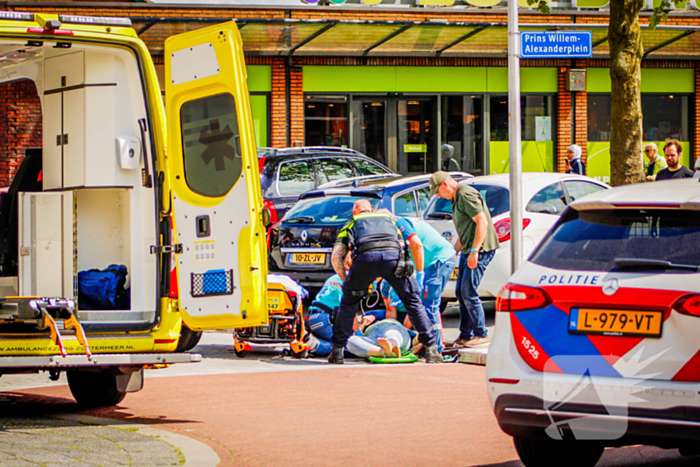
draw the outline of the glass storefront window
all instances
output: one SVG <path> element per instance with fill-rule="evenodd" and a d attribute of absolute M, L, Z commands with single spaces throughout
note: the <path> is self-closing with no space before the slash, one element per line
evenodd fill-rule
<path fill-rule="evenodd" d="M 643 134 L 644 141 L 663 141 L 668 138 L 673 138 L 682 141 L 689 141 L 689 97 L 685 95 L 668 95 L 642 94 Z M 610 141 L 610 129 L 611 99 L 610 94 L 593 95 L 588 94 L 588 142 Z"/>
<path fill-rule="evenodd" d="M 601 95 L 596 95 L 588 94 L 587 99 L 587 112 L 588 134 L 588 141 L 595 142 L 610 141 L 610 128 L 611 100 L 609 94 Z"/>
<path fill-rule="evenodd" d="M 553 141 L 554 125 L 553 118 L 554 96 L 548 95 L 521 95 L 521 141 Z M 491 141 L 508 141 L 508 101 L 507 96 L 491 96 L 490 101 L 490 121 Z"/>
<path fill-rule="evenodd" d="M 460 169 L 475 175 L 483 174 L 483 121 L 482 117 L 483 103 L 481 96 L 442 96 L 442 142 L 452 145 L 454 149 L 453 157 Z M 445 169 L 453 170 L 448 161 L 442 161 Z"/>
<path fill-rule="evenodd" d="M 658 95 L 642 94 L 643 138 L 650 141 L 663 141 L 668 138 L 672 138 L 681 141 L 689 141 L 688 120 L 689 111 L 688 106 L 688 95 Z"/>
<path fill-rule="evenodd" d="M 329 146 L 348 147 L 348 111 L 345 97 L 341 97 L 323 98 L 307 97 L 305 104 L 305 145 L 310 146 Z"/>
<path fill-rule="evenodd" d="M 386 110 L 387 106 L 385 100 L 381 99 L 357 99 L 352 101 L 353 111 L 353 148 L 385 165 L 388 165 L 386 147 L 386 139 L 385 135 L 386 127 Z"/>

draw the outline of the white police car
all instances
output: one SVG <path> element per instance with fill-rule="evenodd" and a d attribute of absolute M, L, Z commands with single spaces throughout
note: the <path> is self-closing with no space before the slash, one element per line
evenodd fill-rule
<path fill-rule="evenodd" d="M 633 185 L 597 192 L 571 204 L 530 257 L 497 295 L 496 329 L 489 351 L 487 367 L 488 389 L 494 412 L 503 431 L 514 437 L 516 448 L 526 466 L 570 465 L 591 466 L 597 462 L 605 447 L 644 444 L 679 449 L 686 456 L 700 453 L 700 182 L 691 179 Z"/>

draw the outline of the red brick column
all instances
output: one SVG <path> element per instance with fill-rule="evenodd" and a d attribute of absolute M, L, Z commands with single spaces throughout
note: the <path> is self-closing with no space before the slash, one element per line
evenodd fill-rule
<path fill-rule="evenodd" d="M 566 149 L 572 144 L 572 140 L 571 136 L 572 132 L 572 105 L 571 92 L 566 91 L 567 67 L 560 67 L 558 77 L 557 114 L 557 140 L 555 152 L 555 170 L 558 172 L 565 172 L 568 168 L 568 164 L 566 154 Z"/>
<path fill-rule="evenodd" d="M 272 147 L 286 147 L 286 127 L 287 121 L 285 83 L 285 58 L 274 58 L 271 68 L 272 89 L 271 92 L 271 120 L 270 124 L 271 130 L 271 143 Z"/>
<path fill-rule="evenodd" d="M 586 76 L 586 90 L 582 91 L 574 92 L 575 112 L 575 133 L 574 138 L 575 144 L 579 145 L 582 149 L 582 160 L 587 164 L 587 135 L 588 131 L 587 116 L 587 74 Z M 576 69 L 581 69 L 586 70 L 585 61 L 579 61 L 576 65 Z"/>
<path fill-rule="evenodd" d="M 304 105 L 303 82 L 303 67 L 295 64 L 291 68 L 291 97 L 290 101 L 291 109 L 291 140 L 290 144 L 293 146 L 298 145 L 304 145 Z"/>
<path fill-rule="evenodd" d="M 24 158 L 26 149 L 32 147 L 42 147 L 42 120 L 41 105 L 34 83 L 29 80 L 0 84 L 0 143 L 0 187 L 8 186 Z"/>
<path fill-rule="evenodd" d="M 694 162 L 700 154 L 700 125 L 698 124 L 700 121 L 700 63 L 696 63 L 694 73 L 694 89 L 695 93 L 694 97 L 695 101 L 694 103 L 695 109 L 695 122 L 693 132 L 693 143 L 691 147 L 690 162 L 691 160 L 691 170 L 694 166 Z"/>

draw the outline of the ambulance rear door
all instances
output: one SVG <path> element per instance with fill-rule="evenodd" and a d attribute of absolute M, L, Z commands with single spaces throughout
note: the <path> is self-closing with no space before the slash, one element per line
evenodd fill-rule
<path fill-rule="evenodd" d="M 180 309 L 184 321 L 192 330 L 235 328 L 267 324 L 268 320 L 265 296 L 267 270 L 265 233 L 261 218 L 262 200 L 259 183 L 256 145 L 246 80 L 247 76 L 240 35 L 234 21 L 170 37 L 165 44 L 165 98 L 168 126 L 168 158 L 176 235 L 175 242 L 182 251 L 176 255 L 177 261 Z"/>

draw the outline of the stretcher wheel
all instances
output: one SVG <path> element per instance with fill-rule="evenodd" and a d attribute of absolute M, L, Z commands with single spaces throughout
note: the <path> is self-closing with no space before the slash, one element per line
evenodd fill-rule
<path fill-rule="evenodd" d="M 299 359 L 303 359 L 308 358 L 309 354 L 309 350 L 307 349 L 305 349 L 299 352 L 295 352 L 294 350 L 291 350 L 291 353 L 293 357 Z"/>
<path fill-rule="evenodd" d="M 234 349 L 235 355 L 239 358 L 245 358 L 248 353 L 248 351 L 246 350 L 238 350 Z"/>

